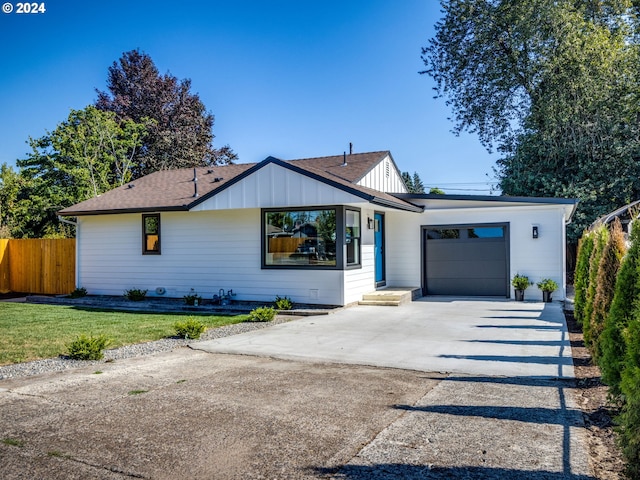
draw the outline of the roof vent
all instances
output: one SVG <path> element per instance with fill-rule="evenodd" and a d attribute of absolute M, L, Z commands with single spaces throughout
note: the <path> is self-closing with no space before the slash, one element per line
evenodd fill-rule
<path fill-rule="evenodd" d="M 351 141 L 349 144 L 349 151 L 350 151 L 349 155 L 352 155 L 353 153 L 353 144 Z"/>
<path fill-rule="evenodd" d="M 215 177 L 213 181 L 214 182 L 219 182 L 223 180 L 225 178 L 221 177 Z"/>
<path fill-rule="evenodd" d="M 198 191 L 197 184 L 198 178 L 197 180 L 197 175 L 196 168 L 194 168 L 194 176 L 193 180 L 194 184 L 194 192 L 193 197 L 196 198 L 199 196 Z"/>
<path fill-rule="evenodd" d="M 214 171 L 213 169 L 208 169 L 207 172 L 207 174 L 211 174 L 215 172 Z"/>
<path fill-rule="evenodd" d="M 343 152 L 343 164 L 340 166 L 344 166 L 343 167 L 348 165 L 347 162 L 346 156 L 346 152 Z"/>
<path fill-rule="evenodd" d="M 135 184 L 128 184 L 127 188 L 128 187 L 130 189 L 134 188 L 135 186 Z"/>

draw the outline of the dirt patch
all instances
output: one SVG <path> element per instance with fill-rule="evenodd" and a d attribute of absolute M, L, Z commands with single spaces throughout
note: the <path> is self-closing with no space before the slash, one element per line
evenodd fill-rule
<path fill-rule="evenodd" d="M 602 383 L 599 367 L 593 363 L 589 350 L 585 346 L 581 327 L 577 323 L 571 312 L 565 312 L 571 345 L 577 386 L 577 401 L 584 414 L 585 424 L 588 434 L 590 462 L 597 479 L 602 480 L 617 480 L 625 478 L 623 474 L 625 466 L 621 451 L 616 444 L 613 419 L 618 414 L 618 407 L 608 402 L 608 387 Z"/>

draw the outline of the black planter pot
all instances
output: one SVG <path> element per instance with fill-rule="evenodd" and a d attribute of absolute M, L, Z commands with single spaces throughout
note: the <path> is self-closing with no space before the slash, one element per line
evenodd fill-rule
<path fill-rule="evenodd" d="M 524 301 L 524 290 L 516 290 L 518 289 L 514 290 L 515 294 L 515 300 L 518 301 Z"/>
<path fill-rule="evenodd" d="M 543 296 L 543 302 L 548 303 L 552 302 L 552 292 L 544 291 L 542 292 Z"/>

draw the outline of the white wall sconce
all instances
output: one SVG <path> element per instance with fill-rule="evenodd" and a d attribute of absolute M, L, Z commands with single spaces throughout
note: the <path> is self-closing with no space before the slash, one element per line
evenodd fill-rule
<path fill-rule="evenodd" d="M 539 226 L 537 225 L 532 225 L 532 238 L 535 239 L 539 238 Z"/>
<path fill-rule="evenodd" d="M 374 219 L 373 219 L 369 217 L 367 219 L 367 228 L 369 229 L 373 229 L 374 227 Z"/>

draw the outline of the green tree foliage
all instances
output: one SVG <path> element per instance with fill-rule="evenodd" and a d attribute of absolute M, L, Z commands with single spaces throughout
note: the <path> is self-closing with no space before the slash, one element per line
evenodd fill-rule
<path fill-rule="evenodd" d="M 444 195 L 445 193 L 443 190 L 437 187 L 432 187 L 429 192 L 431 194 L 437 194 Z"/>
<path fill-rule="evenodd" d="M 609 386 L 611 394 L 616 397 L 620 395 L 620 389 L 621 373 L 624 365 L 626 354 L 626 343 L 624 337 L 624 333 L 634 313 L 632 306 L 636 304 L 640 294 L 640 222 L 636 221 L 632 224 L 629 240 L 630 247 L 622 262 L 615 285 L 614 296 L 605 323 L 603 332 L 600 339 L 600 355 L 599 362 L 603 380 Z"/>
<path fill-rule="evenodd" d="M 67 120 L 59 124 L 55 130 L 38 139 L 30 138 L 29 142 L 32 150 L 28 157 L 17 162 L 20 169 L 19 179 L 11 179 L 18 184 L 13 203 L 10 207 L 12 234 L 18 237 L 71 236 L 75 233 L 71 227 L 60 223 L 57 218 L 57 212 L 61 209 L 100 194 L 129 181 L 135 167 L 134 158 L 145 134 L 145 126 L 129 120 L 118 121 L 113 113 L 100 111 L 91 105 L 82 110 L 72 110 Z M 7 173 L 7 178 L 13 178 Z"/>
<path fill-rule="evenodd" d="M 13 236 L 12 229 L 19 223 L 20 219 L 17 215 L 16 206 L 19 192 L 23 182 L 19 174 L 7 164 L 0 165 L 0 238 L 10 238 Z"/>
<path fill-rule="evenodd" d="M 589 279 L 590 258 L 594 248 L 594 235 L 590 232 L 585 232 L 579 242 L 576 266 L 574 278 L 575 295 L 574 304 L 574 316 L 576 320 L 580 325 L 584 325 L 584 321 L 585 317 L 584 313 L 586 302 Z"/>
<path fill-rule="evenodd" d="M 124 53 L 120 59 L 109 68 L 107 86 L 108 92 L 98 91 L 97 107 L 102 110 L 114 112 L 121 121 L 127 119 L 139 123 L 148 123 L 148 133 L 142 147 L 136 154 L 134 178 L 159 170 L 229 163 L 237 160 L 237 156 L 227 145 L 217 150 L 213 148 L 213 132 L 214 116 L 208 112 L 197 94 L 190 93 L 191 83 L 190 79 L 180 80 L 168 73 L 162 76 L 148 54 L 135 50 Z"/>
<path fill-rule="evenodd" d="M 597 359 L 601 356 L 600 339 L 609 310 L 614 296 L 616 281 L 622 258 L 626 251 L 626 245 L 624 235 L 620 221 L 616 218 L 612 224 L 598 267 L 596 283 L 596 291 L 593 304 L 593 311 L 590 320 L 590 331 L 593 357 Z"/>
<path fill-rule="evenodd" d="M 435 78 L 437 94 L 445 97 L 454 114 L 454 132 L 470 131 L 477 133 L 482 143 L 490 149 L 497 148 L 504 156 L 498 161 L 497 172 L 502 192 L 508 195 L 577 197 L 582 201 L 567 234 L 575 242 L 580 234 L 595 218 L 640 196 L 640 164 L 637 160 L 640 151 L 639 118 L 639 42 L 635 32 L 636 16 L 630 0 L 586 1 L 558 0 L 442 0 L 444 18 L 437 23 L 435 36 L 423 50 L 424 72 Z"/>
<path fill-rule="evenodd" d="M 585 343 L 591 347 L 592 335 L 592 327 L 591 320 L 594 310 L 594 305 L 597 287 L 598 272 L 603 253 L 609 237 L 609 232 L 606 226 L 602 225 L 593 231 L 594 237 L 594 247 L 590 259 L 588 284 L 586 294 L 582 325 L 583 329 Z"/>
<path fill-rule="evenodd" d="M 425 189 L 424 185 L 417 172 L 414 172 L 412 176 L 409 172 L 402 172 L 401 176 L 409 193 L 425 193 Z"/>

